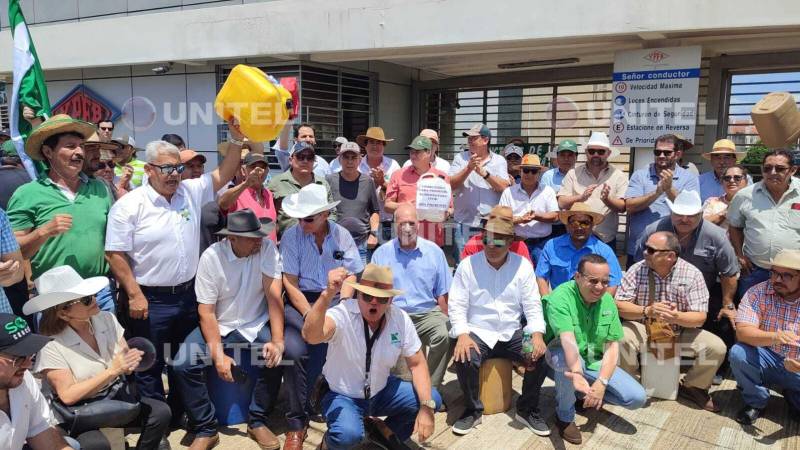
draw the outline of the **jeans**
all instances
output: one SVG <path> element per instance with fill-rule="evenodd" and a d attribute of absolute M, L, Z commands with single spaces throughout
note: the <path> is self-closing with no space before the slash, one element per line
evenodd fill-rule
<path fill-rule="evenodd" d="M 740 342 L 734 345 L 729 352 L 729 360 L 732 372 L 740 389 L 745 404 L 754 408 L 763 409 L 767 405 L 770 395 L 768 386 L 778 386 L 783 388 L 783 395 L 795 409 L 800 409 L 800 373 L 793 373 L 786 370 L 783 364 L 784 357 L 767 347 L 755 347 Z"/>
<path fill-rule="evenodd" d="M 145 294 L 149 304 L 148 319 L 134 319 L 128 318 L 127 322 L 131 337 L 144 337 L 151 341 L 156 349 L 156 357 L 154 365 L 148 370 L 137 373 L 136 379 L 139 392 L 143 397 L 154 398 L 162 401 L 166 400 L 162 376 L 163 369 L 167 364 L 167 373 L 170 386 L 177 386 L 171 365 L 171 361 L 186 338 L 198 325 L 197 304 L 194 288 L 176 294 L 166 293 L 157 293 Z M 167 402 L 170 406 L 173 417 L 177 418 L 184 412 L 178 389 L 173 389 Z"/>
<path fill-rule="evenodd" d="M 198 326 L 184 341 L 176 357 L 173 369 L 189 420 L 190 428 L 197 436 L 211 436 L 217 433 L 217 423 L 214 406 L 209 397 L 205 374 L 206 367 L 213 365 L 201 330 Z M 268 416 L 277 400 L 282 371 L 282 367 L 269 368 L 265 366 L 260 371 L 253 390 L 249 410 L 249 426 L 253 428 L 266 425 Z M 269 322 L 262 327 L 253 343 L 250 343 L 236 330 L 221 338 L 223 344 L 251 344 L 252 348 L 240 356 L 253 358 L 253 364 L 262 364 L 264 360 L 260 358 L 262 345 L 272 341 Z"/>
<path fill-rule="evenodd" d="M 455 362 L 458 381 L 464 394 L 465 412 L 483 414 L 484 407 L 479 397 L 479 372 L 482 361 L 492 358 L 504 358 L 523 363 L 522 348 L 523 329 L 518 329 L 508 342 L 498 341 L 492 349 L 472 332 L 470 336 L 475 342 L 479 348 L 480 353 L 470 350 L 470 362 Z M 536 362 L 536 369 L 532 371 L 526 371 L 523 381 L 522 392 L 517 401 L 517 412 L 524 415 L 531 411 L 538 411 L 539 393 L 546 374 L 544 358 Z"/>
<path fill-rule="evenodd" d="M 115 295 L 114 296 L 115 290 L 114 286 L 111 282 L 110 284 L 99 291 L 96 295 L 96 301 L 101 311 L 107 311 L 115 315 L 116 315 Z"/>
<path fill-rule="evenodd" d="M 648 399 L 643 387 L 630 375 L 617 366 L 610 377 L 603 400 L 607 403 L 624 407 L 631 410 L 643 407 Z M 564 372 L 557 372 L 548 367 L 548 376 L 556 382 L 556 416 L 561 422 L 570 423 L 574 421 L 575 413 L 576 392 L 572 380 L 566 377 Z M 585 362 L 581 357 L 584 377 L 591 386 L 599 377 L 599 371 L 586 369 Z M 554 358 L 565 360 L 562 347 L 551 350 Z"/>
<path fill-rule="evenodd" d="M 481 228 L 466 224 L 456 222 L 454 228 L 454 236 L 453 257 L 456 264 L 461 261 L 461 254 L 469 238 L 481 231 Z"/>
<path fill-rule="evenodd" d="M 358 251 L 361 258 L 362 262 L 365 266 L 368 262 L 369 259 L 371 259 L 371 254 L 368 250 L 367 245 L 367 240 L 364 240 L 361 244 L 357 244 Z"/>
<path fill-rule="evenodd" d="M 753 266 L 753 270 L 747 275 L 741 275 L 738 282 L 738 286 L 735 299 L 736 297 L 737 303 L 750 288 L 759 283 L 766 281 L 770 278 L 770 274 L 768 270 L 757 266 Z"/>
<path fill-rule="evenodd" d="M 420 407 L 418 398 L 412 384 L 390 375 L 387 381 L 387 385 L 369 400 L 352 398 L 332 391 L 327 393 L 322 402 L 323 412 L 327 420 L 328 430 L 325 439 L 329 449 L 348 449 L 358 446 L 364 438 L 364 429 L 363 420 L 365 416 L 386 416 L 385 423 L 397 436 L 403 442 L 411 436 L 418 411 Z M 442 399 L 435 387 L 432 391 L 432 398 L 436 401 L 437 410 L 441 405 Z"/>

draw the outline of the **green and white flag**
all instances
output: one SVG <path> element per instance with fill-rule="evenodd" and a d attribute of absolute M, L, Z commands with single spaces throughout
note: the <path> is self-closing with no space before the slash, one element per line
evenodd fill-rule
<path fill-rule="evenodd" d="M 52 113 L 44 77 L 35 49 L 18 0 L 9 0 L 9 20 L 14 42 L 13 51 L 13 86 L 11 103 L 9 111 L 10 125 L 10 132 L 19 156 L 32 179 L 37 179 L 37 170 L 35 164 L 24 151 L 24 143 L 31 131 L 31 124 L 23 118 L 23 105 L 32 108 L 36 117 L 48 118 Z"/>

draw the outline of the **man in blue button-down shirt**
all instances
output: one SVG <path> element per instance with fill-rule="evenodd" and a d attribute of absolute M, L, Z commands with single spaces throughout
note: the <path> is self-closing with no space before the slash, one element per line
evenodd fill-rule
<path fill-rule="evenodd" d="M 381 245 L 373 254 L 371 263 L 392 268 L 394 288 L 403 290 L 403 294 L 394 297 L 393 304 L 408 313 L 423 344 L 428 347 L 427 358 L 433 387 L 440 388 L 451 356 L 451 349 L 448 334 L 450 326 L 447 314 L 447 295 L 452 279 L 446 258 L 442 249 L 431 241 L 418 237 L 417 230 L 418 221 L 415 206 L 404 202 L 394 213 L 397 237 Z"/>
<path fill-rule="evenodd" d="M 679 192 L 685 190 L 692 190 L 699 191 L 699 184 L 697 176 L 677 165 L 677 161 L 681 158 L 683 152 L 675 147 L 678 139 L 674 134 L 668 134 L 657 137 L 654 149 L 655 161 L 645 169 L 637 170 L 631 177 L 626 195 L 626 210 L 628 214 L 627 261 L 628 268 L 635 262 L 633 256 L 636 243 L 647 225 L 659 219 L 670 215 L 670 210 L 666 202 L 667 197 L 673 202 Z"/>

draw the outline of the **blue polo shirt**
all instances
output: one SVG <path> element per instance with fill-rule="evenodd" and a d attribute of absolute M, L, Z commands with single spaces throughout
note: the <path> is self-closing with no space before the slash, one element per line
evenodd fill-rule
<path fill-rule="evenodd" d="M 448 292 L 452 279 L 445 255 L 441 248 L 431 241 L 418 237 L 416 248 L 409 250 L 405 250 L 400 247 L 398 239 L 394 239 L 381 245 L 372 255 L 371 263 L 391 267 L 393 275 L 393 288 L 403 290 L 403 295 L 395 296 L 392 304 L 411 314 L 427 312 L 437 307 L 436 298 Z"/>
<path fill-rule="evenodd" d="M 588 254 L 596 254 L 604 257 L 609 262 L 610 276 L 610 286 L 619 286 L 622 275 L 621 268 L 614 252 L 611 247 L 592 235 L 581 249 L 576 249 L 573 244 L 569 233 L 550 240 L 546 243 L 537 263 L 535 272 L 537 277 L 547 279 L 552 289 L 572 279 L 581 257 Z"/>
<path fill-rule="evenodd" d="M 557 194 L 561 187 L 563 180 L 567 173 L 562 173 L 558 167 L 556 167 L 548 170 L 542 175 L 540 180 L 540 184 L 551 187 Z"/>
<path fill-rule="evenodd" d="M 699 183 L 701 201 L 704 202 L 711 197 L 721 197 L 725 195 L 725 192 L 720 180 L 713 169 L 702 174 L 698 177 Z M 752 178 L 748 173 L 747 178 L 747 183 L 748 185 L 753 183 Z"/>
<path fill-rule="evenodd" d="M 634 255 L 636 243 L 647 225 L 656 221 L 663 217 L 669 216 L 671 212 L 666 202 L 667 196 L 664 192 L 645 209 L 639 212 L 628 215 L 628 236 L 626 244 L 627 255 Z M 624 197 L 628 199 L 643 196 L 656 190 L 660 178 L 656 172 L 654 164 L 652 162 L 648 168 L 635 171 L 631 177 Z M 679 192 L 686 190 L 699 191 L 698 177 L 685 169 L 676 165 L 673 175 L 673 187 Z"/>

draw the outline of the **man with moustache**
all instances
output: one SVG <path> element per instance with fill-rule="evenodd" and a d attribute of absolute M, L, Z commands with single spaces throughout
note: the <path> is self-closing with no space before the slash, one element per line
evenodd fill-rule
<path fill-rule="evenodd" d="M 312 147 L 316 147 L 315 130 L 313 126 L 309 123 L 302 123 L 294 129 L 294 141 L 290 143 L 289 134 L 292 129 L 292 124 L 288 122 L 277 139 L 273 149 L 282 171 L 289 171 L 293 166 L 291 160 L 293 146 L 300 142 L 309 143 Z M 331 172 L 331 167 L 323 157 L 315 153 L 312 168 L 314 174 L 323 179 Z"/>
<path fill-rule="evenodd" d="M 735 143 L 728 139 L 720 139 L 713 144 L 712 151 L 701 154 L 704 158 L 709 160 L 713 169 L 701 174 L 698 179 L 699 181 L 701 202 L 705 202 L 709 197 L 723 197 L 725 194 L 722 178 L 726 169 L 736 164 L 746 156 L 746 152 L 737 152 Z M 752 184 L 752 179 L 748 174 L 747 179 L 747 184 Z"/>

